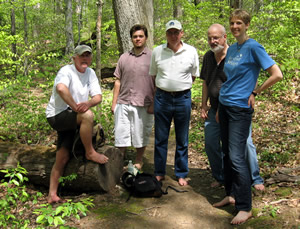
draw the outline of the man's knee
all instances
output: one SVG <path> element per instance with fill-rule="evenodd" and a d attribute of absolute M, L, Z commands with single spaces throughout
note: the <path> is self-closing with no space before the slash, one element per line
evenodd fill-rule
<path fill-rule="evenodd" d="M 93 122 L 94 118 L 94 115 L 92 111 L 91 110 L 87 110 L 87 111 L 83 113 L 79 113 L 78 116 L 78 121 L 81 123 L 84 119 L 84 121 L 88 121 Z"/>

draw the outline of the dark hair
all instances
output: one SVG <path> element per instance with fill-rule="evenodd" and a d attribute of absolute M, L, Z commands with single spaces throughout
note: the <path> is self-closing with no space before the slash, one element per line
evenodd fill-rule
<path fill-rule="evenodd" d="M 132 38 L 134 32 L 141 30 L 143 30 L 146 37 L 147 39 L 148 37 L 148 32 L 146 26 L 139 24 L 137 24 L 133 26 L 130 30 L 130 37 Z"/>
<path fill-rule="evenodd" d="M 241 20 L 246 24 L 250 23 L 251 19 L 251 17 L 249 13 L 245 10 L 239 9 L 237 9 L 233 11 L 230 15 L 229 21 L 231 21 L 232 18 L 235 17 Z"/>

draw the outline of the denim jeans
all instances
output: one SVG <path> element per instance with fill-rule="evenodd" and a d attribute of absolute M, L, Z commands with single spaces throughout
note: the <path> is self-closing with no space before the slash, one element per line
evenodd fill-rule
<path fill-rule="evenodd" d="M 190 90 L 180 93 L 172 95 L 171 93 L 165 92 L 157 88 L 154 100 L 155 129 L 155 151 L 154 155 L 155 169 L 155 176 L 164 176 L 166 173 L 166 166 L 168 147 L 168 141 L 171 123 L 173 119 L 174 121 L 176 140 L 176 148 L 174 165 L 175 169 L 175 174 L 177 178 L 185 178 L 187 175 L 189 170 L 188 167 L 188 139 L 190 118 L 191 108 L 191 92 Z"/>
<path fill-rule="evenodd" d="M 224 155 L 224 175 L 226 195 L 235 197 L 235 206 L 238 211 L 250 211 L 252 207 L 251 184 L 251 178 L 248 164 L 247 162 L 245 153 L 247 140 L 251 123 L 253 108 L 247 108 L 231 107 L 225 106 L 220 103 L 219 106 L 219 117 L 221 130 L 222 148 Z"/>
<path fill-rule="evenodd" d="M 223 154 L 221 146 L 221 138 L 220 125 L 216 121 L 215 117 L 216 113 L 215 109 L 211 108 L 208 112 L 208 119 L 205 120 L 205 150 L 208 157 L 213 177 L 220 183 L 224 183 L 223 158 Z M 261 184 L 265 183 L 259 174 L 259 168 L 257 158 L 256 149 L 251 138 L 252 132 L 251 124 L 250 126 L 249 135 L 247 139 L 247 145 L 245 153 L 248 163 L 250 170 L 252 185 Z"/>

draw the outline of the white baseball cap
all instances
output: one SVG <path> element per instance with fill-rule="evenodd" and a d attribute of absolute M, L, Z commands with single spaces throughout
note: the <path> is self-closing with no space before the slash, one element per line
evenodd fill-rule
<path fill-rule="evenodd" d="M 176 20 L 170 20 L 166 25 L 166 31 L 173 28 L 178 30 L 182 30 L 182 26 L 180 22 Z"/>

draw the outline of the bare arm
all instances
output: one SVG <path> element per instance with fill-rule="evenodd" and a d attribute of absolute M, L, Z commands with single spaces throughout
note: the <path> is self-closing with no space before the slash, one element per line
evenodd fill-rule
<path fill-rule="evenodd" d="M 209 106 L 207 106 L 208 96 L 208 90 L 207 85 L 205 80 L 203 80 L 202 89 L 202 103 L 201 116 L 203 119 L 207 119 L 208 118 L 208 114 Z"/>
<path fill-rule="evenodd" d="M 283 77 L 281 70 L 279 69 L 278 65 L 275 64 L 266 70 L 270 75 L 270 77 L 260 86 L 253 91 L 258 94 L 262 92 L 264 90 L 270 87 L 276 83 L 276 82 L 280 81 Z"/>
<path fill-rule="evenodd" d="M 154 113 L 154 97 L 153 99 L 153 100 L 149 107 L 148 106 L 147 111 L 149 114 L 153 114 Z M 151 76 L 154 84 L 155 89 L 154 87 L 154 93 L 153 97 L 155 96 L 156 88 L 155 84 L 155 80 L 156 76 Z"/>
<path fill-rule="evenodd" d="M 261 93 L 264 89 L 265 90 L 273 85 L 277 82 L 281 80 L 283 77 L 282 73 L 278 66 L 279 65 L 274 64 L 269 68 L 265 70 L 270 74 L 270 76 L 261 86 L 257 87 L 257 83 L 256 82 L 256 87 L 253 92 L 257 94 Z M 255 100 L 253 94 L 251 94 L 248 100 L 248 105 L 250 105 L 253 109 L 254 107 Z"/>
<path fill-rule="evenodd" d="M 87 111 L 90 107 L 96 106 L 97 104 L 101 103 L 102 99 L 102 95 L 100 94 L 98 94 L 94 96 L 89 100 L 85 102 L 78 103 L 77 106 L 77 112 L 83 113 Z"/>
<path fill-rule="evenodd" d="M 77 105 L 72 96 L 68 88 L 65 84 L 59 83 L 58 85 L 57 83 L 56 90 L 57 92 L 64 101 L 66 103 L 76 112 L 77 112 Z"/>
<path fill-rule="evenodd" d="M 120 92 L 120 88 L 121 84 L 120 79 L 117 78 L 115 81 L 113 91 L 113 97 L 111 110 L 113 114 L 114 113 L 115 107 L 116 106 L 118 97 Z"/>

